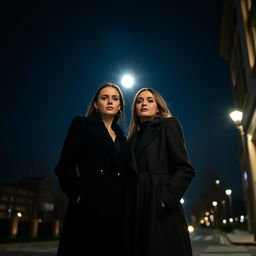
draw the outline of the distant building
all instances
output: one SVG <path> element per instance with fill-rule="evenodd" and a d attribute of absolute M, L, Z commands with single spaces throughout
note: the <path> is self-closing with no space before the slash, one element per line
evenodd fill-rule
<path fill-rule="evenodd" d="M 10 237 L 16 237 L 20 233 L 28 235 L 31 233 L 33 237 L 37 236 L 39 231 L 43 235 L 48 232 L 51 235 L 54 224 L 56 227 L 54 233 L 58 235 L 65 213 L 67 204 L 67 199 L 63 192 L 54 184 L 50 177 L 28 177 L 15 184 L 0 184 L 0 237 L 4 237 L 11 233 Z"/>
<path fill-rule="evenodd" d="M 228 61 L 230 65 L 231 84 L 233 95 L 235 108 L 243 113 L 242 123 L 236 124 L 240 134 L 241 144 L 241 149 L 240 162 L 243 174 L 243 183 L 245 199 L 249 218 L 249 229 L 253 231 L 256 239 L 256 0 L 223 0 L 223 9 L 221 30 L 220 51 L 220 55 Z"/>
<path fill-rule="evenodd" d="M 25 188 L 25 187 L 14 184 L 0 184 L 0 218 L 11 218 L 14 214 L 17 215 L 18 213 L 22 214 L 24 219 L 28 219 L 32 216 L 35 194 L 32 190 Z"/>

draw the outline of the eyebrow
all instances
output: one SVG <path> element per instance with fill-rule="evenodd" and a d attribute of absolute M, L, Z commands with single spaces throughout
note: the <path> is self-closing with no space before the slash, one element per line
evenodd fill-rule
<path fill-rule="evenodd" d="M 115 95 L 103 94 L 99 96 L 117 96 L 118 98 L 118 95 L 113 94 Z"/>
<path fill-rule="evenodd" d="M 155 97 L 149 96 L 145 98 L 150 99 L 152 98 L 153 100 L 154 98 Z M 145 99 L 143 97 L 139 97 L 136 99 Z"/>

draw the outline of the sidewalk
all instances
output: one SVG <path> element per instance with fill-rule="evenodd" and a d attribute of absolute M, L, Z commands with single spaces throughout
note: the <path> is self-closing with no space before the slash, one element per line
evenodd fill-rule
<path fill-rule="evenodd" d="M 256 241 L 254 239 L 254 235 L 251 233 L 246 231 L 236 230 L 232 231 L 234 232 L 228 233 L 226 234 L 227 238 L 228 239 L 230 243 L 237 245 L 247 245 L 256 246 Z"/>

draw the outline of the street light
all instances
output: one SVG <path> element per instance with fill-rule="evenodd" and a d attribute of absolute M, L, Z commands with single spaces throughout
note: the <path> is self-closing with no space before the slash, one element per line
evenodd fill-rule
<path fill-rule="evenodd" d="M 229 114 L 231 118 L 236 125 L 240 126 L 242 121 L 243 115 L 244 114 L 240 111 L 237 110 L 233 111 Z"/>
<path fill-rule="evenodd" d="M 219 221 L 218 216 L 217 205 L 218 205 L 217 201 L 212 201 L 212 205 L 214 206 L 215 210 L 215 216 L 216 222 L 216 226 L 219 227 Z"/>
<path fill-rule="evenodd" d="M 253 134 L 250 133 L 250 130 L 247 130 L 247 134 L 245 134 L 244 128 L 242 124 L 243 114 L 241 111 L 235 110 L 237 111 L 234 111 L 229 114 L 231 118 L 235 124 L 240 133 L 240 143 L 241 143 L 243 159 L 239 162 L 243 162 L 245 158 L 249 165 L 248 170 L 248 177 L 246 172 L 246 178 L 245 180 L 246 184 L 244 184 L 247 195 L 245 195 L 249 198 L 248 202 L 246 199 L 246 206 L 247 210 L 250 220 L 251 221 L 247 223 L 249 224 L 253 232 L 254 237 L 254 241 L 256 241 L 256 206 L 255 201 L 256 203 L 255 192 L 255 184 L 254 180 L 255 158 L 255 147 L 254 143 L 252 143 Z M 244 168 L 245 164 L 243 163 L 242 164 L 244 170 Z M 248 166 L 247 163 L 246 166 Z"/>
<path fill-rule="evenodd" d="M 231 197 L 232 193 L 232 190 L 230 189 L 226 189 L 225 192 L 228 197 L 229 201 L 230 209 L 230 217 L 233 218 L 233 212 L 232 199 L 232 195 Z"/>
<path fill-rule="evenodd" d="M 213 201 L 212 204 L 215 208 L 217 205 L 217 201 Z"/>
<path fill-rule="evenodd" d="M 218 185 L 220 184 L 220 180 L 216 179 L 218 180 L 215 180 L 215 184 Z"/>
<path fill-rule="evenodd" d="M 232 194 L 232 190 L 230 189 L 226 189 L 225 192 L 227 196 L 228 194 L 228 196 Z"/>

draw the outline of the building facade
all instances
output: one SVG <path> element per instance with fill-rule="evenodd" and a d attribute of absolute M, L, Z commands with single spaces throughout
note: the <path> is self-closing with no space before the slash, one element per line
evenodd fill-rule
<path fill-rule="evenodd" d="M 249 230 L 253 232 L 256 240 L 256 0 L 223 0 L 223 7 L 220 44 L 220 55 L 229 62 L 230 69 L 231 85 L 235 108 L 242 113 L 242 119 L 240 123 L 236 123 L 240 139 L 241 145 L 240 163 L 243 175 L 243 184 L 245 200 L 249 222 L 248 226 Z"/>
<path fill-rule="evenodd" d="M 57 189 L 50 177 L 28 177 L 15 184 L 0 184 L 0 239 L 20 237 L 54 236 L 58 236 L 60 231 L 67 204 L 67 199 L 61 190 Z"/>

